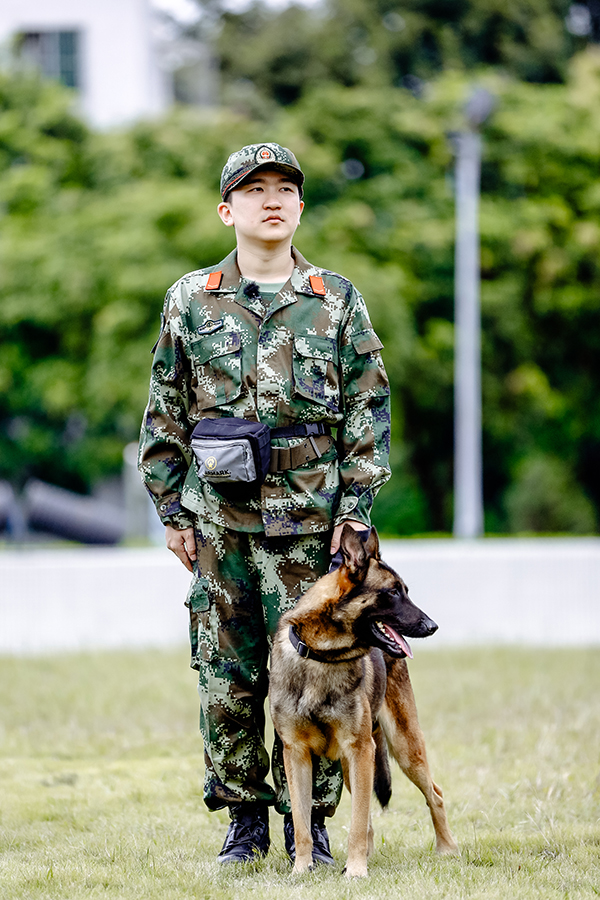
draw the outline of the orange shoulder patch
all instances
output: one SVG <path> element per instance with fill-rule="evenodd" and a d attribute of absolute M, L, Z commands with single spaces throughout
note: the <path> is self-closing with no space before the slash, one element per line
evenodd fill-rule
<path fill-rule="evenodd" d="M 324 282 L 321 276 L 310 275 L 309 279 L 311 287 L 314 293 L 321 296 L 324 296 L 326 292 Z"/>
<path fill-rule="evenodd" d="M 208 291 L 217 290 L 220 286 L 222 278 L 222 271 L 218 270 L 220 271 L 215 271 L 210 274 L 205 286 L 205 290 Z"/>

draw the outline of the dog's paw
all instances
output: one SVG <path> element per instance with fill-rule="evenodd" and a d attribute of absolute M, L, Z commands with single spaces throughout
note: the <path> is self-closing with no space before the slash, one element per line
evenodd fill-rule
<path fill-rule="evenodd" d="M 459 849 L 455 840 L 451 837 L 443 841 L 439 839 L 436 843 L 436 853 L 439 855 L 459 855 Z"/>
<path fill-rule="evenodd" d="M 343 871 L 344 876 L 349 879 L 367 877 L 367 863 L 352 863 L 348 862 Z"/>
<path fill-rule="evenodd" d="M 312 860 L 309 862 L 299 862 L 297 857 L 292 870 L 292 875 L 298 875 L 314 871 L 314 866 Z"/>

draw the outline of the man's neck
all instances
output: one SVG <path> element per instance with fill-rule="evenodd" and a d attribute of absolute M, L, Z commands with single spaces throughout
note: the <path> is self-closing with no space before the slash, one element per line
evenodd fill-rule
<path fill-rule="evenodd" d="M 237 262 L 242 276 L 246 279 L 260 283 L 275 283 L 286 281 L 291 275 L 295 265 L 289 245 L 283 248 L 277 248 L 273 251 L 266 249 L 256 250 L 238 246 L 237 255 Z"/>

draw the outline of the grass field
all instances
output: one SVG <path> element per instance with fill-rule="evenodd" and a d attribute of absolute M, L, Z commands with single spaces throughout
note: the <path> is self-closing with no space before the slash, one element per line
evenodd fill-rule
<path fill-rule="evenodd" d="M 453 898 L 590 898 L 600 896 L 600 650 L 420 650 L 417 641 L 411 673 L 435 779 L 443 786 L 451 825 L 462 851 L 457 858 L 437 858 L 432 851 L 433 833 L 426 808 L 417 790 L 396 770 L 390 811 L 375 816 L 376 847 L 367 880 L 348 882 L 341 876 L 350 814 L 347 795 L 329 829 L 337 867 L 293 879 L 284 853 L 279 817 L 272 815 L 272 850 L 265 861 L 242 867 L 219 867 L 215 861 L 227 824 L 226 812 L 206 813 L 201 796 L 202 753 L 197 730 L 197 695 L 186 652 L 111 653 L 29 660 L 0 658 L 0 898 L 75 900 L 99 896 L 121 900 L 253 900 L 261 898 L 316 900 L 347 898 Z"/>

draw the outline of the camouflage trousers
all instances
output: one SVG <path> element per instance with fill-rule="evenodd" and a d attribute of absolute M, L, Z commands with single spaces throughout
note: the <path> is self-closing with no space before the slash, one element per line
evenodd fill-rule
<path fill-rule="evenodd" d="M 191 665 L 199 670 L 200 728 L 204 743 L 205 770 L 204 799 L 208 808 L 217 809 L 243 800 L 268 802 L 282 814 L 291 810 L 284 769 L 281 742 L 275 734 L 271 763 L 274 788 L 265 780 L 271 766 L 265 744 L 265 701 L 268 689 L 268 662 L 272 639 L 280 617 L 314 581 L 328 570 L 330 532 L 292 537 L 266 537 L 264 533 L 236 532 L 201 520 L 196 525 L 198 561 L 186 603 L 190 610 Z M 342 777 L 340 764 L 318 756 L 313 763 L 313 804 L 331 817 L 339 801 L 342 788 Z"/>

